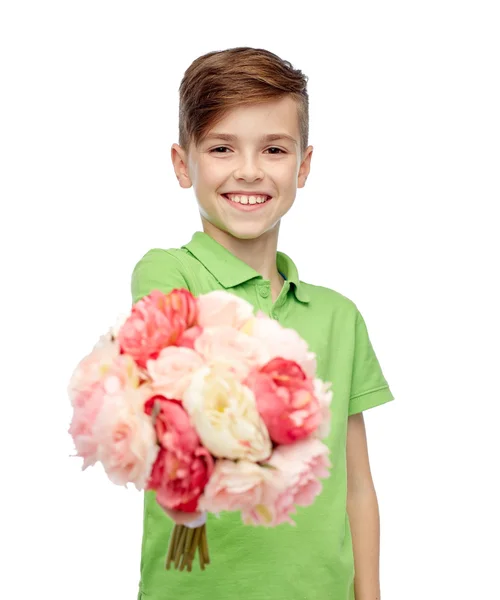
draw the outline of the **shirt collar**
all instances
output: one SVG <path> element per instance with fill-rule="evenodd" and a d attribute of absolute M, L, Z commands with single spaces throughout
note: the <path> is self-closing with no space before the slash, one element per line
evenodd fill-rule
<path fill-rule="evenodd" d="M 244 262 L 236 257 L 228 250 L 204 232 L 196 232 L 189 243 L 183 246 L 215 277 L 224 288 L 231 288 L 255 278 L 263 278 L 260 274 Z M 305 289 L 304 284 L 300 282 L 297 269 L 291 258 L 281 252 L 277 252 L 277 267 L 291 285 L 298 300 L 305 303 L 310 301 L 309 295 Z"/>

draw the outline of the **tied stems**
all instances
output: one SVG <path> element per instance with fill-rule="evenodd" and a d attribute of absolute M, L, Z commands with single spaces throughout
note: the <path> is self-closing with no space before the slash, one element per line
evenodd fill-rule
<path fill-rule="evenodd" d="M 192 565 L 197 550 L 201 570 L 205 570 L 206 565 L 210 563 L 210 559 L 208 549 L 208 543 L 206 529 L 206 524 L 196 528 L 190 528 L 183 525 L 176 524 L 172 532 L 170 538 L 165 568 L 169 570 L 173 561 L 174 569 L 182 571 L 186 568 L 188 572 L 192 572 Z"/>

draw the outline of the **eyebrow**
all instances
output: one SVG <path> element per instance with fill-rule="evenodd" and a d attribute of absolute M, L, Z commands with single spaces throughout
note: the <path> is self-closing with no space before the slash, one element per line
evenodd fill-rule
<path fill-rule="evenodd" d="M 282 139 L 287 139 L 297 145 L 297 140 L 291 136 L 287 134 L 283 133 L 275 133 L 273 134 L 269 134 L 261 137 L 260 141 L 263 142 L 270 141 L 274 141 Z M 223 141 L 233 142 L 237 140 L 237 136 L 232 134 L 218 133 L 211 133 L 205 137 L 205 140 L 216 139 L 225 140 Z"/>

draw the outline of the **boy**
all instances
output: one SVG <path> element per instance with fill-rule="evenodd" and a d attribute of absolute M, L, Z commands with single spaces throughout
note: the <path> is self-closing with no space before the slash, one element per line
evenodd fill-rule
<path fill-rule="evenodd" d="M 249 48 L 236 48 L 207 54 L 195 60 L 185 73 L 180 88 L 180 138 L 171 151 L 176 176 L 182 188 L 194 188 L 204 228 L 180 249 L 151 249 L 137 264 L 132 275 L 132 293 L 134 303 L 154 289 L 188 288 L 195 296 L 220 288 L 240 296 L 287 327 L 297 330 L 317 356 L 319 377 L 332 383 L 333 394 L 331 431 L 325 442 L 331 450 L 332 470 L 314 504 L 294 514 L 297 527 L 283 525 L 273 528 L 243 526 L 237 513 L 224 513 L 218 519 L 209 517 L 208 530 L 212 562 L 205 571 L 179 572 L 165 569 L 165 557 L 172 524 L 150 491 L 145 493 L 144 522 L 139 599 L 158 600 L 379 600 L 379 520 L 377 500 L 370 472 L 362 411 L 394 399 L 372 348 L 364 320 L 353 302 L 333 290 L 301 282 L 292 259 L 277 250 L 280 221 L 294 203 L 297 188 L 303 188 L 309 172 L 313 148 L 308 145 L 308 109 L 307 78 L 290 64 L 268 51 Z M 169 516 L 181 523 L 187 516 L 168 511 Z"/>

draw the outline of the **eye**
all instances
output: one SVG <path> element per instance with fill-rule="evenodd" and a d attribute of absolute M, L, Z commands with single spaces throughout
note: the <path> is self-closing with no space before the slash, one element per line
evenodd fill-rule
<path fill-rule="evenodd" d="M 224 150 L 229 150 L 229 148 L 223 146 L 219 146 L 221 147 L 214 148 L 210 150 L 211 154 L 212 152 L 219 153 L 225 153 Z M 222 150 L 222 152 L 218 152 L 218 151 Z"/>
<path fill-rule="evenodd" d="M 285 153 L 282 149 L 275 147 L 270 147 L 272 148 L 268 148 L 269 151 L 274 150 L 278 152 L 269 152 L 272 154 L 276 154 L 280 153 L 284 154 Z"/>

